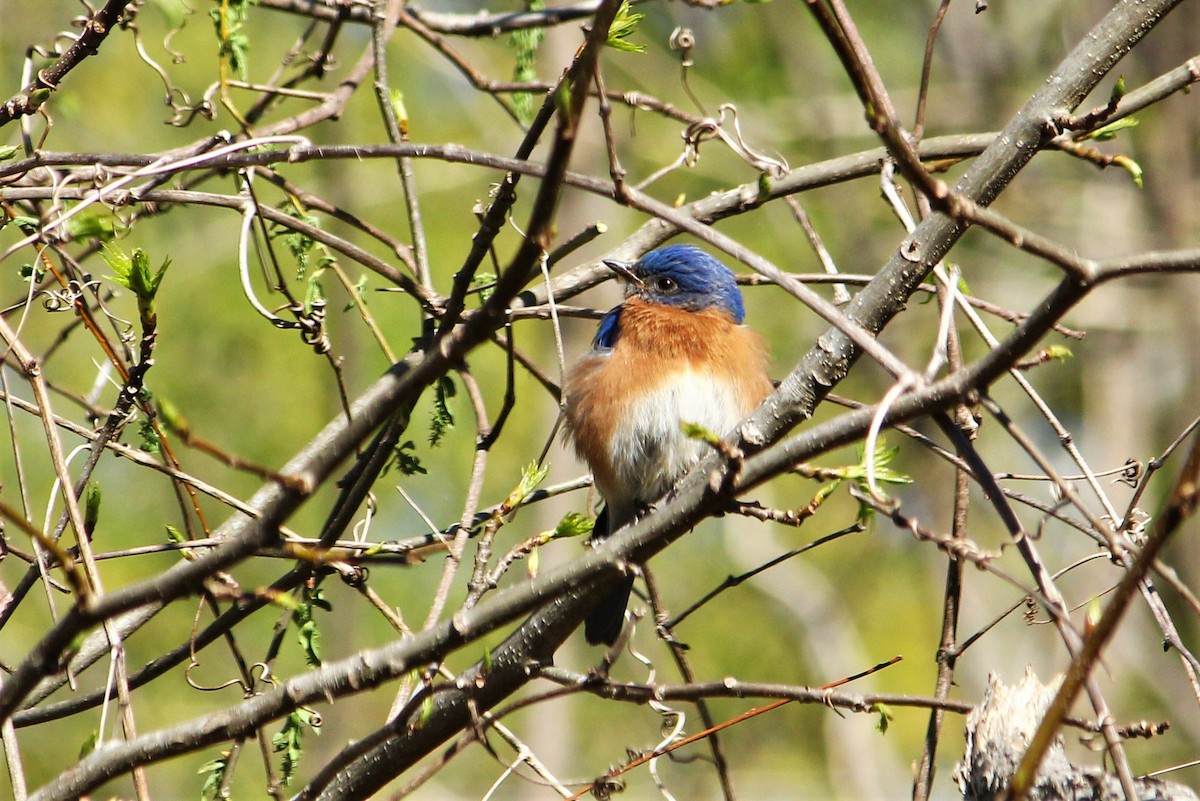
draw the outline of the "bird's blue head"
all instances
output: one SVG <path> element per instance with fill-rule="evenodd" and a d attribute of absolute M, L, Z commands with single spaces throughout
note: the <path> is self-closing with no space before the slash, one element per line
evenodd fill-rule
<path fill-rule="evenodd" d="M 720 261 L 695 246 L 682 244 L 664 247 L 648 252 L 638 261 L 631 265 L 613 260 L 605 260 L 605 264 L 627 280 L 626 297 L 637 297 L 650 303 L 671 305 L 694 311 L 716 308 L 730 315 L 736 323 L 742 323 L 745 316 L 743 299 L 732 272 Z"/>

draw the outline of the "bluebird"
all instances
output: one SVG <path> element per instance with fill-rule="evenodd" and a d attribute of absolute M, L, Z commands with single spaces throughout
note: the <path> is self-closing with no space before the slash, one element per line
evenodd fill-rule
<path fill-rule="evenodd" d="M 596 524 L 594 538 L 603 538 L 632 520 L 652 502 L 663 496 L 705 454 L 707 445 L 683 434 L 682 423 L 693 423 L 721 436 L 728 435 L 772 390 L 765 349 L 759 336 L 743 325 L 745 304 L 732 272 L 717 259 L 692 245 L 672 245 L 649 252 L 633 265 L 609 259 L 603 262 L 625 281 L 625 300 L 602 317 L 590 351 L 569 371 L 564 384 L 565 412 L 569 435 L 579 456 L 587 463 L 606 506 Z M 585 623 L 585 637 L 590 644 L 612 644 L 620 633 L 633 581 L 632 575 L 600 602 Z"/>

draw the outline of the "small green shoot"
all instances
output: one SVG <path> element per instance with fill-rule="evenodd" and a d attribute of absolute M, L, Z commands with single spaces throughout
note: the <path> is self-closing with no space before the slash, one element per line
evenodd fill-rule
<path fill-rule="evenodd" d="M 220 756 L 202 765 L 197 771 L 199 775 L 208 774 L 201 789 L 201 801 L 216 801 L 223 785 L 229 765 L 229 751 L 223 751 Z"/>
<path fill-rule="evenodd" d="M 449 400 L 455 397 L 457 390 L 453 381 L 448 375 L 443 375 L 438 380 L 435 386 L 432 417 L 430 427 L 429 444 L 435 447 L 441 444 L 447 432 L 455 427 L 455 419 L 449 407 Z"/>
<path fill-rule="evenodd" d="M 39 229 L 39 222 L 36 218 L 23 215 L 17 215 L 10 218 L 8 217 L 0 216 L 0 230 L 10 223 L 15 225 L 21 230 L 24 235 L 28 236 L 36 234 Z"/>
<path fill-rule="evenodd" d="M 406 107 L 404 103 L 403 92 L 393 88 L 389 90 L 389 103 L 396 118 L 398 127 L 402 136 L 407 136 L 409 127 L 409 119 Z"/>
<path fill-rule="evenodd" d="M 497 279 L 496 273 L 486 272 L 477 272 L 473 277 L 471 283 L 472 287 L 479 287 L 478 294 L 481 304 L 485 304 L 493 294 L 494 288 L 494 284 Z"/>
<path fill-rule="evenodd" d="M 1068 359 L 1073 358 L 1073 353 L 1068 347 L 1060 345 L 1055 345 L 1045 348 L 1043 352 L 1048 359 L 1057 361 L 1064 362 Z"/>
<path fill-rule="evenodd" d="M 40 267 L 36 268 L 32 265 L 27 263 L 20 266 L 18 271 L 19 275 L 23 281 L 28 282 L 32 279 L 34 283 L 39 283 L 45 278 L 46 270 Z"/>
<path fill-rule="evenodd" d="M 326 298 L 323 288 L 320 282 L 321 272 L 319 271 L 308 277 L 305 283 L 305 296 L 303 302 L 304 310 L 306 314 L 311 314 L 314 308 L 319 304 L 325 302 Z"/>
<path fill-rule="evenodd" d="M 361 304 L 364 308 L 368 302 L 368 295 L 366 291 L 368 284 L 368 278 L 365 274 L 360 276 L 350 288 L 353 299 L 343 306 L 343 312 L 351 311 L 356 307 L 356 303 Z"/>
<path fill-rule="evenodd" d="M 237 78 L 244 81 L 248 79 L 248 59 L 250 47 L 249 37 L 242 31 L 248 16 L 248 9 L 254 0 L 218 0 L 217 6 L 209 11 L 219 44 L 218 54 Z"/>
<path fill-rule="evenodd" d="M 138 433 L 140 440 L 138 447 L 141 451 L 153 455 L 159 455 L 161 452 L 162 441 L 152 422 L 148 420 L 142 419 L 138 425 Z"/>
<path fill-rule="evenodd" d="M 1120 119 L 1108 124 L 1088 133 L 1081 138 L 1085 140 L 1089 139 L 1096 141 L 1111 141 L 1115 139 L 1120 131 L 1136 127 L 1139 123 L 1138 119 L 1132 116 Z"/>
<path fill-rule="evenodd" d="M 628 41 L 628 37 L 634 33 L 645 15 L 631 11 L 630 3 L 626 0 L 620 7 L 609 29 L 606 45 L 615 49 L 626 52 L 641 53 L 646 52 L 646 46 Z"/>
<path fill-rule="evenodd" d="M 537 51 L 544 37 L 543 28 L 532 27 L 515 31 L 511 36 L 511 44 L 516 52 L 516 56 L 513 77 L 514 82 L 527 83 L 536 80 L 537 75 L 534 66 Z M 532 123 L 535 115 L 533 94 L 529 92 L 517 92 L 512 95 L 514 110 L 519 122 L 527 126 Z M 525 6 L 527 11 L 534 12 L 543 10 L 545 6 L 544 0 L 527 0 Z"/>
<path fill-rule="evenodd" d="M 559 522 L 553 531 L 549 533 L 549 539 L 555 539 L 590 535 L 594 529 L 595 519 L 589 515 L 579 512 L 568 512 Z"/>
<path fill-rule="evenodd" d="M 108 240 L 113 238 L 118 232 L 119 218 L 107 215 L 93 214 L 86 214 L 71 218 L 66 225 L 66 229 L 69 236 L 76 241 L 89 239 Z"/>
<path fill-rule="evenodd" d="M 1123 155 L 1118 155 L 1113 158 L 1113 162 L 1127 171 L 1132 179 L 1136 187 L 1140 189 L 1144 188 L 1143 170 L 1137 162 L 1131 158 Z"/>
<path fill-rule="evenodd" d="M 411 476 L 419 474 L 423 475 L 427 474 L 427 470 L 422 464 L 418 456 L 412 452 L 416 447 L 412 439 L 399 444 L 394 448 L 392 456 L 382 472 L 385 474 L 394 466 L 402 475 Z"/>
<path fill-rule="evenodd" d="M 713 432 L 701 425 L 684 421 L 681 424 L 681 429 L 686 437 L 704 442 L 714 447 L 721 443 L 721 438 Z"/>
<path fill-rule="evenodd" d="M 518 483 L 506 498 L 501 507 L 501 516 L 506 515 L 521 506 L 549 473 L 549 465 L 540 466 L 534 462 L 526 466 Z"/>
<path fill-rule="evenodd" d="M 302 592 L 299 605 L 293 612 L 293 620 L 297 626 L 297 640 L 302 649 L 308 667 L 319 667 L 322 663 L 320 648 L 320 635 L 315 616 L 316 609 L 331 611 L 333 606 L 325 599 L 322 588 L 305 587 Z"/>
<path fill-rule="evenodd" d="M 886 704 L 878 702 L 872 705 L 871 711 L 879 715 L 876 728 L 881 734 L 886 734 L 889 728 L 890 723 L 894 718 L 894 714 Z"/>
<path fill-rule="evenodd" d="M 272 737 L 273 751 L 282 754 L 280 772 L 280 778 L 284 787 L 290 785 L 298 770 L 303 753 L 303 738 L 306 728 L 319 735 L 320 716 L 308 709 L 298 708 L 288 715 L 281 730 Z"/>
<path fill-rule="evenodd" d="M 1124 76 L 1120 75 L 1115 82 L 1110 95 L 1109 105 L 1114 105 L 1126 94 L 1126 84 Z"/>
<path fill-rule="evenodd" d="M 85 501 L 84 524 L 85 531 L 90 535 L 96 528 L 100 511 L 102 496 L 102 491 L 99 484 L 92 482 L 88 482 L 85 489 Z"/>
<path fill-rule="evenodd" d="M 287 248 L 297 266 L 297 280 L 305 280 L 309 267 L 311 253 L 317 242 L 309 235 L 286 226 L 277 224 L 271 231 L 271 238 L 281 240 Z M 288 216 L 313 228 L 319 227 L 319 220 L 315 216 L 304 213 L 293 206 L 288 211 Z"/>
<path fill-rule="evenodd" d="M 168 430 L 186 437 L 190 434 L 190 424 L 181 410 L 170 400 L 157 394 L 154 400 L 158 417 L 166 426 Z"/>
<path fill-rule="evenodd" d="M 104 247 L 104 259 L 116 275 L 105 277 L 115 283 L 132 291 L 139 302 L 139 308 L 151 308 L 166 271 L 170 264 L 170 259 L 165 259 L 156 272 L 151 270 L 148 256 L 138 247 L 129 256 L 114 245 L 106 243 Z"/>

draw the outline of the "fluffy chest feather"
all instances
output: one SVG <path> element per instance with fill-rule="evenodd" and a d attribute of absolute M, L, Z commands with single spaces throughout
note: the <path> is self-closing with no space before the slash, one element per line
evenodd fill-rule
<path fill-rule="evenodd" d="M 568 376 L 564 389 L 568 425 L 577 451 L 593 471 L 599 491 L 618 515 L 631 514 L 637 507 L 659 497 L 706 452 L 706 445 L 686 437 L 681 429 L 682 422 L 695 423 L 719 435 L 726 435 L 771 391 L 761 342 L 753 332 L 732 322 L 726 315 L 714 311 L 694 312 L 629 301 L 620 318 L 621 333 L 611 350 L 593 352 L 584 357 Z"/>

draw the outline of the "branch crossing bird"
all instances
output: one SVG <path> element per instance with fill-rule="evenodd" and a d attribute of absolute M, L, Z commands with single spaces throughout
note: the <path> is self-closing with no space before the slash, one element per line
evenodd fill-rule
<path fill-rule="evenodd" d="M 603 262 L 625 281 L 625 300 L 602 317 L 590 351 L 569 371 L 564 384 L 565 412 L 569 435 L 579 456 L 587 463 L 606 506 L 596 523 L 593 539 L 606 537 L 637 517 L 652 502 L 663 496 L 709 450 L 707 445 L 684 434 L 682 423 L 691 423 L 725 437 L 773 390 L 761 337 L 742 324 L 745 316 L 743 299 L 732 272 L 716 258 L 692 245 L 673 245 L 650 251 L 632 265 L 611 259 Z M 621 631 L 633 581 L 632 574 L 598 603 L 585 624 L 585 638 L 591 644 L 613 644 Z"/>

